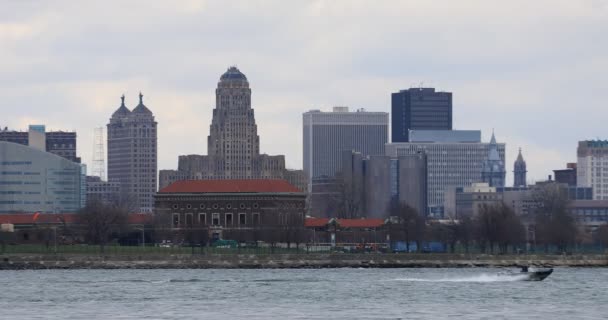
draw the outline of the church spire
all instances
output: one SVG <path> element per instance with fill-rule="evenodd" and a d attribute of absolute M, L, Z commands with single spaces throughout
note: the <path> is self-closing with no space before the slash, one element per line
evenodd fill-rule
<path fill-rule="evenodd" d="M 519 148 L 519 153 L 515 162 L 514 163 L 514 187 L 519 187 L 526 186 L 527 170 L 526 163 L 522 155 L 521 148 Z"/>

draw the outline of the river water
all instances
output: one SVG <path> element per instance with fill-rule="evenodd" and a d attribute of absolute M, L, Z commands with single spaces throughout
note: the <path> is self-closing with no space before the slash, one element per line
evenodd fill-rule
<path fill-rule="evenodd" d="M 553 319 L 608 319 L 608 269 L 594 269 L 558 268 L 547 280 L 540 282 L 515 281 L 510 277 L 500 275 L 501 269 L 332 269 L 310 270 L 56 270 L 34 271 L 0 271 L 0 319 L 291 319 Z"/>

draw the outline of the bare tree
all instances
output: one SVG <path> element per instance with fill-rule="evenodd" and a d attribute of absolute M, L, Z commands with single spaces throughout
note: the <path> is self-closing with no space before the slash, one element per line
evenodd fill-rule
<path fill-rule="evenodd" d="M 79 218 L 86 231 L 86 237 L 91 242 L 100 245 L 101 253 L 105 252 L 105 247 L 109 240 L 113 232 L 117 232 L 124 229 L 128 221 L 128 211 L 120 207 L 109 205 L 105 205 L 99 201 L 92 201 L 80 211 Z"/>
<path fill-rule="evenodd" d="M 597 243 L 603 248 L 608 248 L 608 224 L 603 224 L 605 225 L 600 226 L 597 230 L 594 237 Z"/>
<path fill-rule="evenodd" d="M 489 250 L 493 255 L 495 246 L 498 245 L 499 253 L 506 253 L 510 244 L 514 247 L 524 242 L 525 238 L 525 230 L 520 218 L 515 213 L 512 209 L 502 202 L 497 204 L 482 204 L 480 208 L 480 212 L 475 221 L 478 239 L 483 252 L 485 252 L 489 245 Z"/>
<path fill-rule="evenodd" d="M 417 228 L 420 227 L 419 222 L 419 214 L 415 208 L 404 202 L 392 204 L 389 210 L 391 216 L 397 217 L 398 221 L 399 228 L 403 235 L 406 246 L 406 251 L 409 252 L 410 248 L 410 243 L 416 234 L 418 236 Z"/>
<path fill-rule="evenodd" d="M 342 173 L 337 173 L 337 182 L 338 190 L 336 202 L 338 214 L 337 215 L 338 218 L 345 218 L 349 219 L 361 217 L 361 212 L 363 209 L 363 204 L 361 186 L 351 180 L 346 179 Z"/>
<path fill-rule="evenodd" d="M 556 245 L 559 251 L 566 251 L 567 247 L 575 242 L 578 230 L 575 219 L 568 209 L 569 201 L 566 188 L 560 184 L 554 183 L 548 183 L 538 188 L 534 193 L 533 198 L 538 204 L 535 213 L 536 237 L 537 241 L 545 245 L 545 250 L 548 251 L 549 245 Z"/>

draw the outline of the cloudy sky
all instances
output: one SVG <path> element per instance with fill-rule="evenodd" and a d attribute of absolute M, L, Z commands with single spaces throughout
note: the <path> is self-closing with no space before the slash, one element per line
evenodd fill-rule
<path fill-rule="evenodd" d="M 285 154 L 289 168 L 302 168 L 301 114 L 310 109 L 330 109 L 334 104 L 390 112 L 390 93 L 413 86 L 431 86 L 453 92 L 455 129 L 481 129 L 486 140 L 494 127 L 499 142 L 507 142 L 508 181 L 512 181 L 512 164 L 520 146 L 527 161 L 530 180 L 539 180 L 576 159 L 577 140 L 607 138 L 608 102 L 608 0 L 490 1 L 194 1 L 0 1 L 0 126 L 25 130 L 29 124 L 46 124 L 48 129 L 77 130 L 80 156 L 88 163 L 93 155 L 93 127 L 105 126 L 124 92 L 128 107 L 135 107 L 140 89 L 144 95 L 144 103 L 154 112 L 159 125 L 159 169 L 176 168 L 178 154 L 205 153 L 217 80 L 229 65 L 236 65 L 247 75 L 253 91 L 252 100 L 261 139 L 261 151 L 270 154 Z"/>

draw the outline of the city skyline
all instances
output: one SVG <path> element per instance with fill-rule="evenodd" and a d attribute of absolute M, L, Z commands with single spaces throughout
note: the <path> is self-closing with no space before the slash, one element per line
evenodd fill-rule
<path fill-rule="evenodd" d="M 285 154 L 288 168 L 302 168 L 301 114 L 311 109 L 330 110 L 335 104 L 390 113 L 390 93 L 420 84 L 453 93 L 454 129 L 482 129 L 484 141 L 488 141 L 492 127 L 507 145 L 506 167 L 511 168 L 521 146 L 527 162 L 529 182 L 543 179 L 567 162 L 576 162 L 577 141 L 606 137 L 601 120 L 608 115 L 599 96 L 606 88 L 606 46 L 594 39 L 608 29 L 603 17 L 608 9 L 598 2 L 526 2 L 525 11 L 516 3 L 505 3 L 498 7 L 480 2 L 470 2 L 449 6 L 432 3 L 380 3 L 371 8 L 356 2 L 346 3 L 315 2 L 276 6 L 272 13 L 260 14 L 256 6 L 241 3 L 237 8 L 223 8 L 217 4 L 192 1 L 190 6 L 124 4 L 119 11 L 114 5 L 97 4 L 75 16 L 73 4 L 39 5 L 7 3 L 9 14 L 0 14 L 0 39 L 7 49 L 0 53 L 3 120 L 0 125 L 22 131 L 30 124 L 45 124 L 49 130 L 75 130 L 78 134 L 79 156 L 90 166 L 93 149 L 93 129 L 106 123 L 121 94 L 126 93 L 129 108 L 136 104 L 138 90 L 143 91 L 159 122 L 159 168 L 175 168 L 175 156 L 193 151 L 204 153 L 207 137 L 198 133 L 211 122 L 211 110 L 215 107 L 213 91 L 219 73 L 233 63 L 246 72 L 256 93 L 253 99 L 261 140 L 260 149 L 269 154 Z M 404 34 L 414 41 L 423 37 L 437 40 L 420 43 L 413 49 L 395 41 Z M 377 24 L 394 14 L 404 17 L 401 21 Z M 449 17 L 453 27 L 438 23 Z M 349 32 L 349 21 L 357 21 L 357 25 Z M 508 169 L 507 184 L 512 184 L 512 173 Z M 517 19 L 511 20 L 505 12 L 513 12 Z M 137 18 L 143 26 L 129 23 Z M 485 22 L 484 31 L 474 27 Z M 566 135 L 561 124 L 569 125 Z"/>

